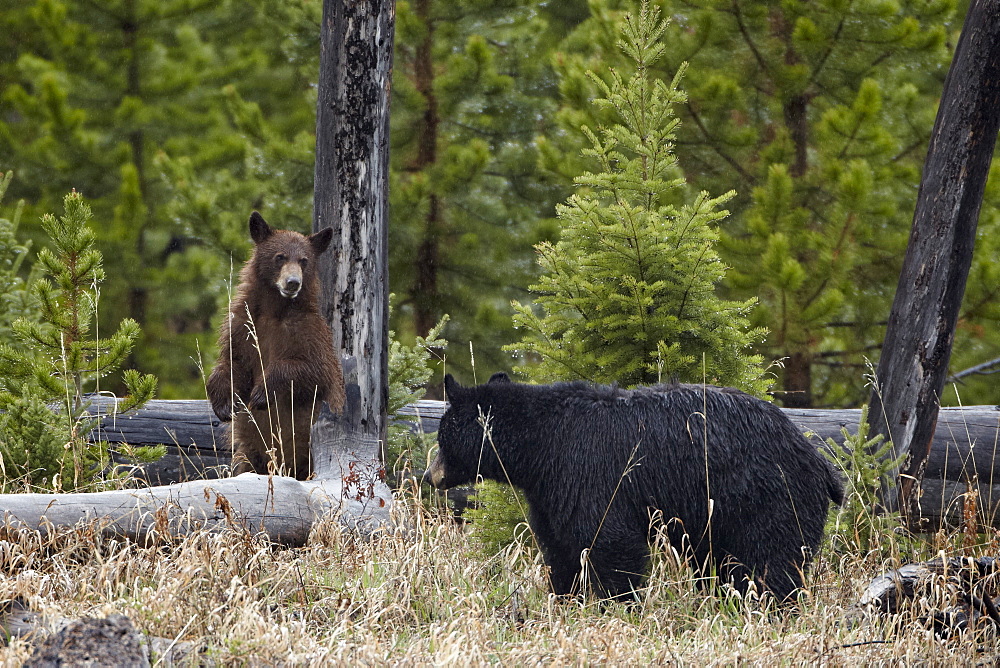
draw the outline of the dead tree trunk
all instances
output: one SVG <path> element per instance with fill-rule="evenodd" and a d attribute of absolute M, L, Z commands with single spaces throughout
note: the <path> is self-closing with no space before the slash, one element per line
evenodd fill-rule
<path fill-rule="evenodd" d="M 320 67 L 318 91 L 314 213 L 314 232 L 326 227 L 334 227 L 333 253 L 322 256 L 320 270 L 325 292 L 321 308 L 333 330 L 335 346 L 356 363 L 356 374 L 348 363 L 345 367 L 345 379 L 359 385 L 362 415 L 361 430 L 384 443 L 388 394 L 388 295 L 387 262 L 389 105 L 394 23 L 394 3 L 390 0 L 355 2 L 348 0 L 323 0 Z"/>
<path fill-rule="evenodd" d="M 913 225 L 877 371 L 878 385 L 871 397 L 869 418 L 873 434 L 880 433 L 893 441 L 896 457 L 908 452 L 908 457 L 898 475 L 898 497 L 884 499 L 888 507 L 898 507 L 907 517 L 920 517 L 914 510 L 916 486 L 930 450 L 953 341 L 954 331 L 971 263 L 980 205 L 1000 122 L 1000 14 L 989 0 L 972 1 L 945 84 L 918 193 Z"/>

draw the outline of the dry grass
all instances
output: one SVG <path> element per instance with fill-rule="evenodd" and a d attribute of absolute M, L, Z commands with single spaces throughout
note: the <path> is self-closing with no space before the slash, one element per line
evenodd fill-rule
<path fill-rule="evenodd" d="M 319 526 L 305 549 L 276 549 L 254 537 L 236 533 L 193 535 L 169 545 L 142 547 L 78 530 L 47 540 L 32 532 L 7 532 L 0 544 L 0 600 L 19 597 L 51 619 L 123 612 L 146 634 L 202 644 L 205 658 L 219 664 L 350 665 L 477 665 L 497 663 L 508 665 L 803 665 L 907 664 L 964 665 L 997 660 L 996 635 L 986 628 L 947 640 L 938 639 L 909 613 L 888 622 L 865 619 L 853 624 L 844 619 L 873 575 L 896 565 L 858 556 L 820 555 L 809 578 L 809 594 L 793 612 L 778 612 L 756 603 L 740 605 L 700 592 L 685 569 L 657 559 L 648 594 L 639 606 L 555 601 L 547 595 L 544 568 L 516 547 L 490 561 L 481 559 L 460 525 L 404 501 L 399 510 L 409 529 L 365 541 L 343 532 L 334 521 Z M 19 665 L 33 650 L 29 641 L 15 640 L 0 652 L 5 667 Z"/>

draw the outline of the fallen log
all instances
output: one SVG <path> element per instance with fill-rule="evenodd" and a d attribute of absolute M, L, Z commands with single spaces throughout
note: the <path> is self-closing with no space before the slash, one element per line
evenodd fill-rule
<path fill-rule="evenodd" d="M 315 522 L 331 516 L 341 516 L 355 525 L 364 518 L 376 518 L 375 524 L 388 512 L 392 497 L 381 493 L 360 500 L 339 480 L 298 481 L 293 478 L 247 473 L 231 478 L 185 482 L 171 485 L 90 493 L 34 494 L 0 494 L 0 503 L 6 525 L 14 529 L 26 528 L 43 531 L 93 522 L 103 532 L 121 536 L 142 544 L 167 540 L 192 531 L 232 528 L 255 534 L 263 533 L 274 543 L 293 547 L 304 545 Z"/>
<path fill-rule="evenodd" d="M 1000 431 L 1000 411 L 994 405 L 941 408 L 922 487 L 921 510 L 925 530 L 932 531 L 942 526 L 957 526 L 962 522 L 963 503 L 970 488 L 976 495 L 982 524 L 1000 527 L 1000 462 L 997 457 Z M 168 455 L 160 461 L 142 468 L 138 475 L 152 484 L 167 484 L 201 478 L 217 478 L 228 474 L 229 457 L 225 428 L 212 413 L 207 401 L 153 401 L 131 415 L 115 414 L 113 399 L 98 397 L 90 409 L 102 418 L 100 427 L 91 435 L 114 444 L 166 444 Z M 843 441 L 841 428 L 855 434 L 861 410 L 785 409 L 785 414 L 819 447 L 825 447 L 826 438 Z M 425 400 L 405 407 L 400 416 L 415 431 L 434 432 L 445 408 L 444 402 Z"/>
<path fill-rule="evenodd" d="M 364 534 L 389 525 L 392 494 L 384 481 L 384 470 L 377 456 L 377 444 L 358 432 L 358 387 L 349 385 L 345 415 L 333 415 L 325 404 L 311 431 L 315 478 L 304 482 L 283 476 L 247 473 L 235 477 L 195 480 L 142 488 L 90 493 L 48 494 L 0 494 L 0 509 L 7 527 L 46 531 L 93 522 L 101 531 L 144 543 L 171 538 L 195 530 L 215 530 L 230 528 L 264 535 L 273 542 L 291 547 L 304 545 L 315 522 L 332 516 Z M 124 428 L 135 416 L 111 415 L 102 420 L 99 436 Z M 162 421 L 162 407 L 154 406 L 150 412 Z M 149 431 L 142 431 L 142 438 L 149 439 Z M 119 436 L 132 433 L 126 428 Z"/>
<path fill-rule="evenodd" d="M 940 409 L 934 437 L 917 500 L 920 513 L 921 531 L 935 531 L 943 527 L 956 527 L 962 525 L 964 503 L 970 492 L 975 494 L 980 524 L 1000 528 L 1000 462 L 999 458 L 1000 412 L 996 406 L 969 406 L 965 407 L 945 407 Z M 784 409 L 785 414 L 819 447 L 824 447 L 829 437 L 840 443 L 844 440 L 840 429 L 845 428 L 852 434 L 856 434 L 861 409 L 830 410 L 810 409 Z"/>
<path fill-rule="evenodd" d="M 100 424 L 89 435 L 90 441 L 103 440 L 114 446 L 127 443 L 134 446 L 153 445 L 166 445 L 167 455 L 152 464 L 143 465 L 136 470 L 137 477 L 153 485 L 163 485 L 199 479 L 212 479 L 228 476 L 232 454 L 227 434 L 228 426 L 216 417 L 207 400 L 152 400 L 139 410 L 124 414 L 116 412 L 118 401 L 112 397 L 96 396 L 90 398 L 89 414 L 101 418 Z M 399 412 L 410 428 L 427 433 L 435 432 L 444 409 L 444 402 L 427 400 L 411 404 Z M 123 455 L 116 455 L 116 460 L 123 464 L 129 463 Z M 364 439 L 356 435 L 350 438 L 357 443 Z"/>

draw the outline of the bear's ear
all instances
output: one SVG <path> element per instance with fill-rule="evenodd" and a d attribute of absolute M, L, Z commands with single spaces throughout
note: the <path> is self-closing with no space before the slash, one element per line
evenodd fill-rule
<path fill-rule="evenodd" d="M 501 383 L 510 383 L 512 382 L 510 378 L 507 373 L 501 371 L 493 374 L 489 379 L 488 384 Z"/>
<path fill-rule="evenodd" d="M 272 235 L 273 231 L 258 211 L 253 211 L 249 220 L 249 229 L 251 237 L 255 244 L 260 244 Z"/>
<path fill-rule="evenodd" d="M 321 255 L 328 247 L 332 239 L 333 233 L 333 228 L 327 227 L 308 237 L 308 240 L 317 256 Z"/>
<path fill-rule="evenodd" d="M 445 375 L 444 384 L 446 399 L 450 402 L 454 403 L 455 399 L 461 395 L 465 389 L 453 377 L 450 373 Z"/>

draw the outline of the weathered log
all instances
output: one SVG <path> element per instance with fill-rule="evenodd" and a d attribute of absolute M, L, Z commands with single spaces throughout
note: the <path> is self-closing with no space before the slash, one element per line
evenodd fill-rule
<path fill-rule="evenodd" d="M 143 544 L 172 538 L 194 530 L 216 530 L 231 528 L 256 534 L 262 533 L 275 543 L 288 546 L 301 546 L 305 543 L 315 522 L 331 516 L 341 516 L 354 524 L 369 520 L 378 526 L 387 515 L 392 499 L 384 493 L 361 499 L 356 490 L 338 480 L 297 481 L 293 478 L 246 473 L 232 478 L 195 481 L 162 486 L 91 493 L 35 494 L 0 494 L 0 508 L 9 527 L 46 531 L 93 522 L 103 532 L 124 537 Z"/>
<path fill-rule="evenodd" d="M 219 421 L 206 400 L 153 400 L 137 411 L 125 415 L 115 412 L 116 400 L 110 397 L 91 397 L 89 410 L 92 415 L 101 417 L 101 423 L 90 435 L 91 440 L 105 439 L 117 452 L 115 459 L 121 464 L 127 464 L 127 460 L 116 446 L 127 443 L 134 446 L 149 445 L 167 445 L 167 455 L 156 462 L 138 467 L 136 476 L 152 485 L 163 485 L 199 479 L 214 479 L 228 475 L 232 452 L 227 435 L 228 425 Z M 419 401 L 401 410 L 411 428 L 428 433 L 435 431 L 445 404 L 435 401 Z M 357 453 L 361 443 L 373 445 L 376 441 L 367 434 L 355 433 L 350 438 Z M 338 452 L 343 449 L 345 441 L 341 440 L 333 449 Z M 313 469 L 322 464 L 317 461 Z"/>
<path fill-rule="evenodd" d="M 192 470 L 184 472 L 175 460 L 162 467 L 157 463 L 144 470 L 151 482 L 175 482 L 191 479 L 191 473 L 201 473 L 206 462 L 225 471 L 230 457 L 224 427 L 212 413 L 207 401 L 187 400 L 155 400 L 130 415 L 113 415 L 114 400 L 98 397 L 91 406 L 92 413 L 103 415 L 101 427 L 92 434 L 92 438 L 101 437 L 113 444 L 128 443 L 133 445 L 166 444 L 170 452 Z M 1000 410 L 992 406 L 942 408 L 935 436 L 935 444 L 927 468 L 927 477 L 963 482 L 975 476 L 989 484 L 1000 484 L 1000 470 L 995 471 L 994 461 L 998 452 L 1000 429 Z M 842 442 L 841 428 L 855 434 L 861 413 L 859 409 L 828 410 L 818 409 L 784 409 L 785 414 L 819 446 L 829 437 Z M 446 405 L 441 401 L 423 400 L 407 406 L 399 413 L 412 428 L 427 433 L 435 432 Z M 210 470 L 208 475 L 218 477 L 219 470 Z M 175 477 L 179 471 L 189 475 Z"/>
<path fill-rule="evenodd" d="M 1000 411 L 994 406 L 942 407 L 939 413 L 931 449 L 925 464 L 926 468 L 916 501 L 919 513 L 919 530 L 934 531 L 945 526 L 954 527 L 962 524 L 965 498 L 970 489 L 976 493 L 980 523 L 1000 528 L 1000 447 Z M 861 413 L 860 409 L 834 410 L 802 409 L 785 409 L 786 415 L 819 447 L 829 438 L 842 443 L 841 429 L 846 428 L 852 434 L 856 432 Z"/>
<path fill-rule="evenodd" d="M 90 441 L 104 440 L 108 442 L 117 453 L 115 446 L 126 444 L 138 446 L 147 445 L 167 445 L 167 454 L 163 458 L 138 470 L 138 477 L 152 485 L 164 485 L 191 480 L 220 478 L 228 474 L 232 453 L 228 435 L 228 425 L 217 418 L 207 400 L 152 400 L 138 410 L 125 415 L 116 412 L 118 401 L 112 397 L 96 396 L 90 398 L 89 414 L 101 417 L 100 425 L 90 434 Z M 127 459 L 119 454 L 115 459 L 120 463 L 127 463 Z"/>
<path fill-rule="evenodd" d="M 315 522 L 335 515 L 345 524 L 364 533 L 389 524 L 392 494 L 384 482 L 384 472 L 377 456 L 377 448 L 355 435 L 361 418 L 357 415 L 359 390 L 356 385 L 350 385 L 345 413 L 348 417 L 333 415 L 325 404 L 313 427 L 311 441 L 314 453 L 320 453 L 315 471 L 322 477 L 307 481 L 249 473 L 234 477 L 198 480 L 141 488 L 92 493 L 52 494 L 0 494 L 0 509 L 7 526 L 45 531 L 94 521 L 102 531 L 140 542 L 169 538 L 196 529 L 217 530 L 227 527 L 267 536 L 271 541 L 288 546 L 304 545 Z M 157 402 L 131 415 L 106 414 L 116 404 L 104 398 L 91 406 L 92 412 L 105 414 L 95 435 L 112 441 L 139 444 L 176 442 L 178 429 L 164 428 L 162 402 Z M 200 414 L 192 418 L 191 402 L 181 402 L 185 412 L 181 424 L 185 447 L 198 449 L 197 435 L 189 427 L 196 424 L 207 430 L 205 444 L 211 447 L 212 456 L 219 460 L 218 435 L 210 419 L 208 403 L 204 401 Z M 129 426 L 138 425 L 134 439 Z M 216 476 L 224 465 L 211 472 Z"/>
<path fill-rule="evenodd" d="M 928 459 L 925 476 L 929 479 L 949 480 L 963 483 L 976 477 L 986 484 L 1000 485 L 1000 463 L 997 459 L 1000 431 L 1000 411 L 994 406 L 968 406 L 964 407 L 945 407 L 940 410 L 931 453 Z M 860 409 L 827 410 L 813 409 L 784 409 L 785 415 L 818 445 L 832 437 L 838 443 L 844 441 L 840 430 L 846 427 L 851 434 L 856 433 L 861 413 Z M 1000 493 L 994 498 L 1000 502 Z"/>

